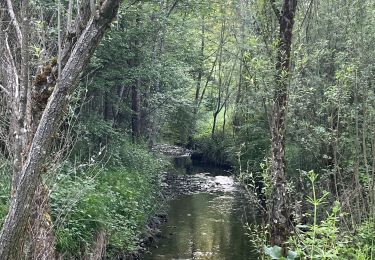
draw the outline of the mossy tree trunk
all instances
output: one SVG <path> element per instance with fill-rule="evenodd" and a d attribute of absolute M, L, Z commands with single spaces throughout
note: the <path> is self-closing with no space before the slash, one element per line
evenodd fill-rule
<path fill-rule="evenodd" d="M 289 236 L 290 232 L 290 216 L 287 195 L 287 186 L 285 158 L 285 136 L 286 124 L 287 102 L 287 94 L 289 82 L 290 66 L 290 60 L 292 40 L 292 34 L 296 9 L 297 5 L 297 0 L 284 0 L 281 13 L 276 7 L 274 1 L 272 1 L 272 6 L 278 18 L 279 24 L 279 43 L 277 52 L 276 75 L 276 86 L 274 98 L 271 133 L 272 135 L 272 160 L 271 173 L 273 188 L 272 204 L 270 220 L 271 228 L 271 244 L 283 247 Z"/>

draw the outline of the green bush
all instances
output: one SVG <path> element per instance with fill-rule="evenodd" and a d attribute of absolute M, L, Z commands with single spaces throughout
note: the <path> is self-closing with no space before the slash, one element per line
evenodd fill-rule
<path fill-rule="evenodd" d="M 164 139 L 168 140 L 171 143 L 179 145 L 185 145 L 189 142 L 189 138 L 193 132 L 194 122 L 194 117 L 192 105 L 186 102 L 185 100 L 175 108 L 173 108 L 167 118 L 166 128 L 163 134 Z"/>
<path fill-rule="evenodd" d="M 230 137 L 218 135 L 213 137 L 209 136 L 201 137 L 196 140 L 196 146 L 199 151 L 202 152 L 204 161 L 208 163 L 220 166 L 234 166 L 236 162 L 236 154 L 234 140 Z"/>
<path fill-rule="evenodd" d="M 108 235 L 110 248 L 116 251 L 131 251 L 135 249 L 137 236 L 142 232 L 150 216 L 154 215 L 160 202 L 159 181 L 159 174 L 164 166 L 164 162 L 156 158 L 141 146 L 125 142 L 120 146 L 116 146 L 118 150 L 110 160 L 109 167 L 99 167 L 95 165 L 88 167 L 83 167 L 66 164 L 62 168 L 57 177 L 58 180 L 51 195 L 52 214 L 56 228 L 57 248 L 59 252 L 69 252 L 73 255 L 78 254 L 83 244 L 86 248 L 92 243 L 94 235 L 99 230 L 105 230 Z"/>
<path fill-rule="evenodd" d="M 353 259 L 362 260 L 373 259 L 374 255 L 373 249 L 374 243 L 375 231 L 374 220 L 365 221 L 360 228 L 356 230 L 356 234 L 354 235 L 345 229 L 343 225 L 340 225 L 340 222 L 344 216 L 340 206 L 340 202 L 336 201 L 331 208 L 331 212 L 326 214 L 326 217 L 319 221 L 318 216 L 321 209 L 322 205 L 326 203 L 328 193 L 324 192 L 322 196 L 318 197 L 316 187 L 318 175 L 311 171 L 306 174 L 312 186 L 312 196 L 306 199 L 313 207 L 313 223 L 307 225 L 297 226 L 295 235 L 289 241 L 291 248 L 295 249 L 298 255 L 302 259 Z M 308 231 L 306 232 L 301 232 L 301 228 Z"/>

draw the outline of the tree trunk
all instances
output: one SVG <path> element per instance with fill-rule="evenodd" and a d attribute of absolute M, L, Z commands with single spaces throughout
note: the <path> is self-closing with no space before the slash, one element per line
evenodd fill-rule
<path fill-rule="evenodd" d="M 133 141 L 136 141 L 141 135 L 141 94 L 140 90 L 141 84 L 141 76 L 137 73 L 136 72 L 136 77 L 134 80 L 132 87 L 132 133 Z M 133 45 L 133 50 L 135 53 L 132 63 L 133 67 L 136 68 L 141 65 L 140 64 L 140 49 L 141 47 L 139 43 L 138 39 L 135 39 Z M 136 22 L 136 26 L 140 28 L 140 17 L 141 16 L 137 15 Z M 142 6 L 140 5 L 139 4 L 138 10 L 140 11 Z"/>
<path fill-rule="evenodd" d="M 33 85 L 28 104 L 28 108 L 27 112 L 29 133 L 27 143 L 30 144 L 40 121 L 42 113 L 46 106 L 50 94 L 50 90 L 56 83 L 58 78 L 61 78 L 61 72 L 67 61 L 71 53 L 67 50 L 72 50 L 72 46 L 77 42 L 70 40 L 69 34 L 74 34 L 78 37 L 82 31 L 82 27 L 87 25 L 92 16 L 91 9 L 86 9 L 90 0 L 85 0 L 81 2 L 80 13 L 76 20 L 80 22 L 80 26 L 77 25 L 77 31 L 73 32 L 68 23 L 66 39 L 63 51 L 62 48 L 62 40 L 60 34 L 62 28 L 58 25 L 59 35 L 58 43 L 59 49 L 57 64 L 53 62 L 42 69 L 39 73 Z M 29 248 L 28 259 L 41 259 L 39 260 L 55 259 L 55 251 L 54 253 L 55 240 L 53 224 L 51 220 L 49 202 L 49 187 L 43 182 L 43 178 L 41 178 L 34 196 L 31 215 L 29 221 L 30 228 L 26 244 Z M 42 174 L 47 173 L 48 164 L 44 164 Z M 23 152 L 28 153 L 28 150 Z"/>
<path fill-rule="evenodd" d="M 77 40 L 68 53 L 65 66 L 61 72 L 61 78 L 58 79 L 50 97 L 40 96 L 44 94 L 36 90 L 33 101 L 37 103 L 42 100 L 48 99 L 46 107 L 41 109 L 41 118 L 36 127 L 35 134 L 31 136 L 31 140 L 30 147 L 24 155 L 25 159 L 19 172 L 17 184 L 12 192 L 9 210 L 3 225 L 0 236 L 0 259 L 20 259 L 22 255 L 22 241 L 25 236 L 27 223 L 31 213 L 32 204 L 37 188 L 41 181 L 42 168 L 49 150 L 51 141 L 62 120 L 64 110 L 76 85 L 80 73 L 87 64 L 103 34 L 109 27 L 110 23 L 115 16 L 117 12 L 120 0 L 105 0 L 99 8 L 97 15 L 91 17 L 82 31 Z"/>
<path fill-rule="evenodd" d="M 223 89 L 222 91 L 223 86 L 222 73 L 222 67 L 223 49 L 225 33 L 225 21 L 222 21 L 221 25 L 220 38 L 220 43 L 218 51 L 218 95 L 216 99 L 215 110 L 213 113 L 213 122 L 211 134 L 211 137 L 214 138 L 215 132 L 216 131 L 217 117 L 220 112 L 222 108 L 222 103 L 221 105 L 222 99 L 222 95 Z"/>
<path fill-rule="evenodd" d="M 148 147 L 151 150 L 154 146 L 156 142 L 156 127 L 157 123 L 156 121 L 157 113 L 154 113 L 152 107 L 150 100 L 153 94 L 153 91 L 159 89 L 160 80 L 157 75 L 149 84 L 145 92 L 144 101 L 144 109 L 143 107 L 144 113 L 145 131 L 147 139 Z M 152 60 L 151 67 L 158 67 L 159 59 L 159 55 L 158 51 L 159 49 L 158 45 L 160 36 L 160 28 L 156 33 L 154 39 L 154 43 L 152 49 Z M 153 22 L 156 22 L 155 16 L 152 19 Z"/>
<path fill-rule="evenodd" d="M 244 9 L 246 8 L 242 2 L 240 2 L 239 5 L 237 12 L 241 22 L 240 23 L 240 43 L 239 41 L 240 47 L 240 52 L 239 56 L 240 62 L 238 74 L 238 80 L 236 94 L 234 109 L 233 122 L 232 120 L 233 128 L 233 133 L 234 135 L 238 133 L 241 123 L 241 114 L 240 110 L 241 110 L 240 106 L 242 94 L 243 76 L 244 72 L 243 67 L 244 69 L 244 58 L 245 50 L 244 46 L 245 42 L 245 24 Z"/>
<path fill-rule="evenodd" d="M 106 232 L 102 229 L 98 231 L 94 238 L 94 242 L 92 246 L 91 250 L 89 254 L 84 260 L 99 260 L 104 259 L 106 250 L 107 241 Z"/>
<path fill-rule="evenodd" d="M 116 127 L 119 125 L 118 119 L 119 113 L 120 115 L 120 110 L 121 104 L 123 101 L 123 99 L 125 91 L 125 87 L 124 85 L 117 87 L 117 97 L 116 104 L 113 108 L 113 126 Z"/>
<path fill-rule="evenodd" d="M 272 206 L 270 219 L 271 229 L 271 244 L 278 245 L 285 249 L 285 243 L 289 237 L 290 229 L 290 216 L 288 207 L 287 190 L 286 170 L 285 159 L 285 140 L 287 101 L 287 92 L 289 80 L 290 66 L 290 58 L 292 39 L 292 33 L 296 8 L 297 4 L 297 0 L 284 0 L 283 9 L 281 13 L 273 6 L 278 15 L 280 28 L 279 35 L 278 58 L 276 66 L 276 78 L 277 84 L 274 99 L 272 126 L 272 161 L 271 174 L 273 187 Z"/>
<path fill-rule="evenodd" d="M 218 112 L 215 111 L 213 114 L 213 123 L 211 133 L 211 137 L 214 138 L 215 134 L 216 127 L 217 121 Z"/>
<path fill-rule="evenodd" d="M 204 62 L 205 56 L 204 58 L 205 40 L 205 23 L 204 16 L 202 16 L 201 33 L 201 37 L 200 56 L 200 61 L 197 78 L 195 95 L 195 99 L 194 116 L 194 121 L 196 118 L 196 114 L 198 113 L 200 96 L 201 87 L 202 79 L 204 71 Z"/>
<path fill-rule="evenodd" d="M 106 121 L 110 121 L 113 125 L 114 121 L 114 110 L 113 101 L 110 97 L 110 94 L 106 92 L 105 94 L 104 105 L 104 118 Z"/>
<path fill-rule="evenodd" d="M 30 218 L 30 223 L 31 231 L 29 235 L 30 245 L 29 244 L 30 249 L 28 255 L 28 259 L 36 260 L 44 260 L 55 259 L 55 253 L 54 249 L 55 243 L 55 237 L 53 231 L 53 225 L 52 220 L 50 215 L 49 198 L 49 188 L 40 181 L 34 196 L 32 210 Z"/>
<path fill-rule="evenodd" d="M 227 106 L 227 101 L 225 101 L 224 106 L 224 110 L 223 119 L 222 134 L 224 138 L 225 135 L 226 122 Z"/>
<path fill-rule="evenodd" d="M 133 140 L 137 140 L 140 136 L 141 132 L 141 107 L 140 96 L 139 81 L 141 81 L 137 79 L 137 82 L 133 85 L 132 90 L 132 132 Z"/>

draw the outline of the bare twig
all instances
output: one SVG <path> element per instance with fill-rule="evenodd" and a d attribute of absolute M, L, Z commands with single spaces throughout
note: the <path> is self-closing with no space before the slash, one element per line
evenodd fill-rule
<path fill-rule="evenodd" d="M 177 5 L 179 1 L 180 3 L 180 0 L 176 0 L 168 12 L 166 16 L 168 18 L 171 14 Z"/>
<path fill-rule="evenodd" d="M 0 84 L 0 89 L 4 91 L 9 97 L 10 93 L 4 86 Z"/>

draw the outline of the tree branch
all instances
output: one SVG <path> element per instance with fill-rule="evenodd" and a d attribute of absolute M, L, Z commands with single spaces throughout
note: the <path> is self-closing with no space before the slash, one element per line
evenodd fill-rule
<path fill-rule="evenodd" d="M 313 2 L 313 0 L 311 0 L 309 4 L 308 8 L 305 13 L 304 16 L 304 17 L 301 24 L 300 28 L 302 28 L 306 20 L 308 15 L 311 10 Z"/>
<path fill-rule="evenodd" d="M 9 97 L 10 93 L 4 86 L 0 84 L 0 89 L 5 92 Z"/>
<path fill-rule="evenodd" d="M 177 5 L 180 0 L 176 0 L 168 12 L 166 16 L 168 18 L 171 14 Z"/>
<path fill-rule="evenodd" d="M 281 15 L 280 10 L 276 7 L 275 0 L 270 0 L 271 5 L 274 12 L 278 20 L 279 20 Z"/>
<path fill-rule="evenodd" d="M 7 0 L 7 9 L 13 25 L 15 27 L 16 33 L 17 38 L 19 46 L 21 46 L 22 40 L 22 35 L 20 27 L 15 14 L 14 11 L 13 7 L 12 2 L 11 0 Z"/>
<path fill-rule="evenodd" d="M 19 78 L 12 54 L 10 48 L 8 41 L 8 37 L 6 34 L 5 39 L 5 51 L 4 55 L 6 60 L 5 65 L 6 63 L 6 69 L 5 67 L 7 85 L 9 86 L 8 89 L 10 89 L 11 93 L 15 99 L 18 98 L 18 94 L 19 92 L 18 88 L 19 82 L 18 83 Z"/>

